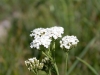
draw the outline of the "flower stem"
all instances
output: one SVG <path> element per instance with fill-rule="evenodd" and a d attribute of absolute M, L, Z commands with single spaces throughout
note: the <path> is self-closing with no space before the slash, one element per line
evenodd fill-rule
<path fill-rule="evenodd" d="M 38 72 L 35 74 L 38 75 Z"/>
<path fill-rule="evenodd" d="M 59 75 L 59 73 L 57 65 L 55 61 L 55 42 L 54 40 L 52 48 L 53 52 L 53 55 L 54 67 L 56 71 L 57 75 Z"/>
<path fill-rule="evenodd" d="M 58 68 L 55 62 L 54 65 L 57 75 L 59 75 Z"/>
<path fill-rule="evenodd" d="M 51 67 L 49 70 L 49 74 L 47 75 L 51 75 Z"/>
<path fill-rule="evenodd" d="M 66 57 L 65 68 L 65 75 L 68 75 L 66 74 L 67 72 L 68 65 L 67 67 L 68 61 L 68 52 L 66 52 Z"/>

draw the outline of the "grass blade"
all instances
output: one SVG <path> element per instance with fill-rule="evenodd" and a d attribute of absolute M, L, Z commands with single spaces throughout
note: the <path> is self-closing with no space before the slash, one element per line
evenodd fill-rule
<path fill-rule="evenodd" d="M 89 49 L 90 46 L 95 42 L 96 38 L 97 37 L 93 38 L 90 42 L 85 48 L 86 49 L 81 50 L 84 51 L 78 56 L 81 58 L 86 54 Z M 74 69 L 77 64 L 78 64 L 79 60 L 76 60 L 73 64 L 68 71 L 67 75 L 69 75 Z"/>
<path fill-rule="evenodd" d="M 99 75 L 98 74 L 93 67 L 83 60 L 78 57 L 76 57 L 76 58 L 87 66 L 95 75 Z"/>

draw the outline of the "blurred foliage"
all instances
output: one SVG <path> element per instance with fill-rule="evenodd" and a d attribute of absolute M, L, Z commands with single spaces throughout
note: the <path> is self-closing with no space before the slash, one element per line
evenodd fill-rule
<path fill-rule="evenodd" d="M 91 40 L 92 38 L 96 37 L 96 39 L 95 43 L 91 46 L 90 45 L 89 49 L 83 58 L 85 61 L 94 67 L 95 70 L 100 74 L 100 50 L 100 0 L 0 0 L 0 21 L 4 20 L 5 19 L 11 19 L 9 20 L 11 23 L 11 28 L 7 34 L 8 37 L 6 38 L 4 42 L 0 42 L 0 75 L 32 75 L 34 74 L 28 71 L 26 65 L 25 67 L 24 61 L 29 58 L 35 56 L 39 58 L 41 58 L 41 57 L 40 53 L 36 50 L 29 47 L 32 40 L 32 39 L 29 35 L 31 30 L 38 27 L 43 27 L 60 26 L 64 27 L 65 31 L 65 34 L 63 35 L 76 35 L 79 39 L 80 41 L 77 47 L 77 48 L 74 49 L 70 51 L 69 57 L 68 68 L 69 69 L 76 59 L 75 57 L 80 55 L 79 54 L 83 52 L 82 50 L 86 47 Z M 86 66 L 81 63 L 78 63 L 75 68 L 71 73 L 70 75 L 93 75 L 93 74 Z M 63 51 L 60 50 L 59 45 L 57 45 L 56 56 L 57 61 L 58 63 L 60 74 L 61 75 L 63 75 L 64 65 L 64 58 Z M 42 75 L 43 72 L 39 72 L 42 73 L 39 75 Z"/>

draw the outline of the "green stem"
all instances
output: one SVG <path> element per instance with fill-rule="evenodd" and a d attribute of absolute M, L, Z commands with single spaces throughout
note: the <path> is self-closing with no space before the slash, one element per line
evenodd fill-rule
<path fill-rule="evenodd" d="M 54 67 L 56 71 L 57 75 L 59 75 L 59 73 L 57 65 L 55 61 L 55 42 L 54 40 L 52 48 L 53 52 L 53 55 Z"/>
<path fill-rule="evenodd" d="M 47 75 L 51 75 L 51 67 L 49 70 L 49 74 Z"/>
<path fill-rule="evenodd" d="M 38 75 L 38 72 L 35 74 Z"/>
<path fill-rule="evenodd" d="M 93 67 L 83 60 L 78 57 L 76 57 L 76 58 L 87 66 L 95 75 L 99 75 L 98 74 Z"/>
<path fill-rule="evenodd" d="M 55 62 L 54 65 L 57 75 L 59 75 L 58 67 L 57 66 Z"/>
<path fill-rule="evenodd" d="M 68 52 L 66 52 L 66 56 L 65 59 L 66 57 L 65 68 L 65 75 L 67 75 L 66 72 L 67 74 L 67 70 L 68 66 L 67 68 L 68 60 Z"/>

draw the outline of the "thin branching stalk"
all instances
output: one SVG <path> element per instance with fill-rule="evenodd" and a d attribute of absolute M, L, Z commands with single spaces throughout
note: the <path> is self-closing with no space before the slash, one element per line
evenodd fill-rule
<path fill-rule="evenodd" d="M 47 75 L 51 75 L 51 67 L 49 70 L 49 74 Z"/>
<path fill-rule="evenodd" d="M 38 75 L 38 72 L 35 74 Z"/>
<path fill-rule="evenodd" d="M 66 74 L 67 72 L 68 65 L 67 67 L 68 63 L 68 52 L 66 52 L 66 56 L 65 59 L 66 57 L 65 68 L 65 75 L 68 75 Z"/>
<path fill-rule="evenodd" d="M 52 47 L 53 49 L 53 55 L 54 67 L 56 71 L 57 75 L 59 75 L 59 73 L 57 65 L 55 61 L 55 42 L 54 42 Z"/>
<path fill-rule="evenodd" d="M 54 65 L 57 75 L 59 75 L 59 73 L 58 68 L 56 63 L 54 63 Z"/>

